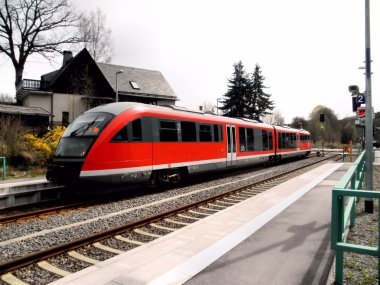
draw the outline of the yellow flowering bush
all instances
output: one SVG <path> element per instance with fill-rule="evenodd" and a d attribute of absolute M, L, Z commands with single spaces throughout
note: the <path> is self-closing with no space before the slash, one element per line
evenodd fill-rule
<path fill-rule="evenodd" d="M 23 136 L 29 146 L 30 146 L 35 150 L 40 153 L 41 156 L 43 160 L 43 163 L 46 163 L 49 158 L 53 155 L 58 145 L 59 141 L 63 134 L 66 128 L 63 126 L 58 126 L 49 131 L 41 137 L 31 134 L 27 134 Z"/>

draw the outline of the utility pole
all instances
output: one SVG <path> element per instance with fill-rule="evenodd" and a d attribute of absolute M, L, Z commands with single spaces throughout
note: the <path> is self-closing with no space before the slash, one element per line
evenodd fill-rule
<path fill-rule="evenodd" d="M 366 165 L 365 172 L 366 190 L 373 190 L 373 125 L 372 111 L 371 76 L 371 60 L 370 37 L 370 0 L 365 0 L 365 63 L 366 89 L 365 93 L 366 107 L 365 127 L 366 131 L 365 137 L 366 147 Z M 365 199 L 365 212 L 369 213 L 373 213 L 373 199 Z"/>

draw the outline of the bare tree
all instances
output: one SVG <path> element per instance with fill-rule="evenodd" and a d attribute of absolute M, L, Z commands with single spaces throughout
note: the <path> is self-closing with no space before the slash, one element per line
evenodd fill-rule
<path fill-rule="evenodd" d="M 75 31 L 70 29 L 76 27 L 78 18 L 67 0 L 0 0 L 0 54 L 4 54 L 10 58 L 15 69 L 15 87 L 21 82 L 26 61 L 31 54 L 39 54 L 49 59 L 57 52 L 62 45 L 80 42 L 80 39 L 75 35 Z"/>
<path fill-rule="evenodd" d="M 10 94 L 4 93 L 0 93 L 0 104 L 6 104 L 10 105 L 15 103 L 15 102 L 14 98 L 9 95 Z"/>
<path fill-rule="evenodd" d="M 72 95 L 68 96 L 69 117 L 70 123 L 78 116 L 85 111 L 93 107 L 94 102 L 94 98 L 96 95 L 96 85 L 93 79 L 90 75 L 89 66 L 85 65 L 81 71 L 76 71 L 72 73 L 70 77 L 68 86 L 70 86 L 69 91 L 70 94 L 77 94 L 82 96 Z"/>
<path fill-rule="evenodd" d="M 213 103 L 209 101 L 204 101 L 202 104 L 202 111 L 207 112 L 213 112 L 214 114 L 215 110 L 215 107 Z"/>
<path fill-rule="evenodd" d="M 81 17 L 80 26 L 80 33 L 82 38 L 84 42 L 84 46 L 89 52 L 93 58 L 97 62 L 101 62 L 108 63 L 112 60 L 113 48 L 111 34 L 111 30 L 106 28 L 106 17 L 98 7 L 96 11 L 92 11 L 88 14 L 83 13 Z"/>
<path fill-rule="evenodd" d="M 285 123 L 285 119 L 280 110 L 276 109 L 273 112 L 273 113 L 265 115 L 263 118 L 263 122 L 268 124 L 277 125 L 282 125 Z"/>

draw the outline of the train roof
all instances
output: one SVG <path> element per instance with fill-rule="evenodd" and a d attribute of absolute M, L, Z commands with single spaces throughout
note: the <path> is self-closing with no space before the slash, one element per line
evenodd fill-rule
<path fill-rule="evenodd" d="M 273 128 L 273 126 L 269 124 L 262 123 L 257 121 L 246 118 L 234 118 L 226 117 L 215 114 L 206 113 L 202 111 L 187 109 L 188 108 L 172 105 L 165 105 L 163 106 L 151 105 L 133 102 L 119 102 L 99 106 L 89 110 L 85 113 L 94 112 L 105 112 L 110 113 L 117 116 L 124 112 L 128 110 L 135 109 L 139 109 L 142 111 L 151 110 L 155 110 L 164 113 L 178 115 L 186 115 L 194 119 L 204 119 L 217 120 L 220 122 L 242 124 L 242 123 L 253 124 L 266 128 Z M 288 131 L 301 132 L 306 134 L 310 133 L 302 129 L 295 129 L 288 126 L 274 126 L 277 130 Z"/>

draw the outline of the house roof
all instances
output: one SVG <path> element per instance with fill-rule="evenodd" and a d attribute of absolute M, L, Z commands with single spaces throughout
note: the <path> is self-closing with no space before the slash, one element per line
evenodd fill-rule
<path fill-rule="evenodd" d="M 147 97 L 163 99 L 179 100 L 171 87 L 164 77 L 161 72 L 157 71 L 130 67 L 103 63 L 96 63 L 86 49 L 84 49 L 75 56 L 69 60 L 59 69 L 43 75 L 41 76 L 41 80 L 49 82 L 51 87 L 55 85 L 57 81 L 64 73 L 70 72 L 69 67 L 78 63 L 79 60 L 90 62 L 95 70 L 106 84 L 110 90 L 113 90 L 116 94 L 116 73 L 122 70 L 123 72 L 118 75 L 118 89 L 119 95 L 125 95 L 143 97 Z"/>
<path fill-rule="evenodd" d="M 131 95 L 147 97 L 167 98 L 168 99 L 177 100 L 177 97 L 173 90 L 164 77 L 161 72 L 157 71 L 110 64 L 101 63 L 97 63 L 99 68 L 116 93 L 116 73 L 122 70 L 122 73 L 118 74 L 118 91 L 120 95 Z"/>
<path fill-rule="evenodd" d="M 51 115 L 50 112 L 49 112 L 44 109 L 40 107 L 26 107 L 22 106 L 8 105 L 0 104 L 0 113 L 12 114 L 27 115 L 34 115 L 45 116 L 49 116 Z"/>

